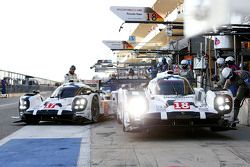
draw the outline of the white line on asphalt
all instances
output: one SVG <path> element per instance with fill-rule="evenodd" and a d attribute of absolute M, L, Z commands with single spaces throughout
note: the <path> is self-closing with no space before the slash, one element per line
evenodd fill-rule
<path fill-rule="evenodd" d="M 90 167 L 90 151 L 91 153 L 90 146 L 90 137 L 91 133 L 90 132 L 90 128 L 86 129 L 88 130 L 85 130 L 81 143 L 79 157 L 78 156 L 78 161 L 77 166 L 80 167 Z"/>
<path fill-rule="evenodd" d="M 14 105 L 17 105 L 19 103 L 15 102 L 14 103 L 2 104 L 0 104 L 0 107 L 6 107 Z"/>

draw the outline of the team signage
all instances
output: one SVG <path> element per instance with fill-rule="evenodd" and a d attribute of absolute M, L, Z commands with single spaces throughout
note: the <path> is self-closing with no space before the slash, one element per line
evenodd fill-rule
<path fill-rule="evenodd" d="M 110 9 L 111 11 L 123 20 L 126 21 L 144 21 L 151 22 L 149 21 L 158 22 L 163 22 L 164 20 L 160 15 L 151 8 L 147 7 L 134 7 L 116 6 L 112 6 Z"/>
<path fill-rule="evenodd" d="M 117 49 L 117 50 L 122 49 L 120 50 L 125 49 L 134 49 L 134 48 L 131 44 L 126 41 L 112 41 L 104 40 L 103 43 L 112 50 Z"/>

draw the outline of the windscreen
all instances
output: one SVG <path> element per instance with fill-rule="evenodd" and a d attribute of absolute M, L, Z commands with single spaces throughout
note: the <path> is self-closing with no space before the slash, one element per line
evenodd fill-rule
<path fill-rule="evenodd" d="M 61 98 L 67 98 L 76 96 L 76 94 L 79 89 L 79 87 L 60 87 L 56 89 L 53 93 L 51 97 L 52 98 L 56 98 L 54 97 Z"/>
<path fill-rule="evenodd" d="M 163 79 L 158 81 L 156 90 L 156 94 L 161 95 L 187 95 L 192 93 L 192 90 L 188 84 L 185 80 L 175 80 Z"/>

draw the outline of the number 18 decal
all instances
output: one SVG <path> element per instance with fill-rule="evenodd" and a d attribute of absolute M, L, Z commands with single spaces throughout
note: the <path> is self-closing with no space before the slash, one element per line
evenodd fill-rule
<path fill-rule="evenodd" d="M 174 102 L 174 109 L 190 109 L 190 103 L 188 102 Z"/>

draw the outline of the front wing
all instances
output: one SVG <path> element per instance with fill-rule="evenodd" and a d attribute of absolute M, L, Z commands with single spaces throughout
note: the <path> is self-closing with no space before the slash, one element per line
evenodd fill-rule
<path fill-rule="evenodd" d="M 79 118 L 87 119 L 88 120 L 90 119 L 90 115 L 88 111 L 87 113 L 86 110 L 81 112 L 77 112 L 69 110 L 28 110 L 24 112 L 22 116 L 22 120 L 32 119 L 41 120 L 41 121 L 44 120 L 44 121 L 57 119 L 64 120 L 73 120 Z"/>

